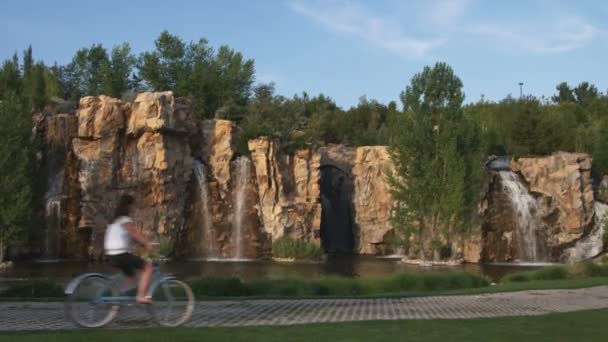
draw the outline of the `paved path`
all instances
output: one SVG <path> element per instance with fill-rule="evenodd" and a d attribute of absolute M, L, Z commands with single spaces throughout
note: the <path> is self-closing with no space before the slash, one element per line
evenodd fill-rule
<path fill-rule="evenodd" d="M 534 315 L 592 309 L 608 308 L 608 286 L 571 290 L 538 290 L 496 294 L 402 298 L 352 299 L 255 300 L 198 302 L 191 321 L 186 325 L 193 327 L 220 326 L 241 326 L 286 325 L 327 322 L 338 322 L 374 320 L 427 319 L 462 319 Z M 55 330 L 76 328 L 65 319 L 62 303 L 0 303 L 0 330 Z M 146 311 L 140 306 L 124 307 L 109 328 L 123 328 L 155 326 L 148 318 Z"/>

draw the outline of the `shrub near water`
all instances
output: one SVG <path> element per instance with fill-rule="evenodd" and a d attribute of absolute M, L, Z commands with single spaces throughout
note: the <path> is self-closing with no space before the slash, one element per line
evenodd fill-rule
<path fill-rule="evenodd" d="M 192 282 L 192 287 L 195 294 L 198 298 L 221 296 L 231 297 L 248 296 L 275 296 L 279 297 L 302 296 L 348 296 L 377 295 L 390 293 L 417 292 L 427 292 L 458 289 L 486 287 L 490 284 L 485 278 L 467 273 L 457 272 L 450 272 L 446 273 L 423 273 L 413 274 L 407 273 L 394 275 L 389 277 L 373 278 L 363 278 L 325 277 L 313 280 L 297 278 L 273 279 L 258 279 L 248 282 L 243 282 L 236 278 L 206 278 Z"/>
<path fill-rule="evenodd" d="M 506 276 L 501 280 L 505 283 L 538 281 L 541 280 L 552 280 L 575 279 L 594 277 L 608 277 L 608 264 L 600 265 L 590 262 L 588 263 L 584 263 L 565 266 L 551 266 L 539 270 L 513 273 Z"/>
<path fill-rule="evenodd" d="M 50 281 L 32 281 L 26 283 L 16 284 L 9 287 L 0 293 L 0 298 L 56 298 L 64 296 L 63 289 L 62 287 L 55 283 Z"/>
<path fill-rule="evenodd" d="M 272 242 L 272 254 L 274 257 L 283 258 L 306 259 L 317 259 L 321 257 L 322 253 L 321 247 L 314 243 L 283 237 Z"/>

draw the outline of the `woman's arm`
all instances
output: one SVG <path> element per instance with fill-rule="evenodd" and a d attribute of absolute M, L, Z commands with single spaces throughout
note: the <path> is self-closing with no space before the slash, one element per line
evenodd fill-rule
<path fill-rule="evenodd" d="M 147 238 L 139 231 L 138 231 L 132 223 L 126 223 L 125 226 L 127 230 L 134 240 L 143 245 L 146 249 L 150 249 L 151 245 Z"/>

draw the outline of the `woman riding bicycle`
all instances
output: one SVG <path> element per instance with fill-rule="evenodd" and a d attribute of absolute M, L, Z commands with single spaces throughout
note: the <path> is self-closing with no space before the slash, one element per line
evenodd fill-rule
<path fill-rule="evenodd" d="M 137 242 L 144 246 L 147 250 L 151 250 L 151 244 L 147 238 L 140 232 L 136 229 L 130 216 L 134 202 L 134 198 L 129 195 L 122 195 L 116 209 L 113 221 L 107 228 L 105 235 L 104 247 L 105 253 L 113 266 L 119 269 L 133 282 L 135 282 L 136 271 L 140 273 L 140 280 L 138 286 L 136 300 L 139 303 L 147 304 L 151 303 L 151 298 L 146 293 L 153 270 L 153 266 L 151 262 L 145 261 L 132 253 L 133 245 L 133 241 Z"/>

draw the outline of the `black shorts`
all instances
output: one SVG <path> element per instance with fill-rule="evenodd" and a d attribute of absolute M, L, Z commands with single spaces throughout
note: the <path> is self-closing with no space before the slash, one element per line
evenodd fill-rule
<path fill-rule="evenodd" d="M 115 255 L 108 255 L 111 265 L 119 269 L 127 276 L 131 277 L 135 275 L 135 270 L 142 270 L 144 266 L 144 260 L 137 256 L 130 253 L 122 253 Z"/>

